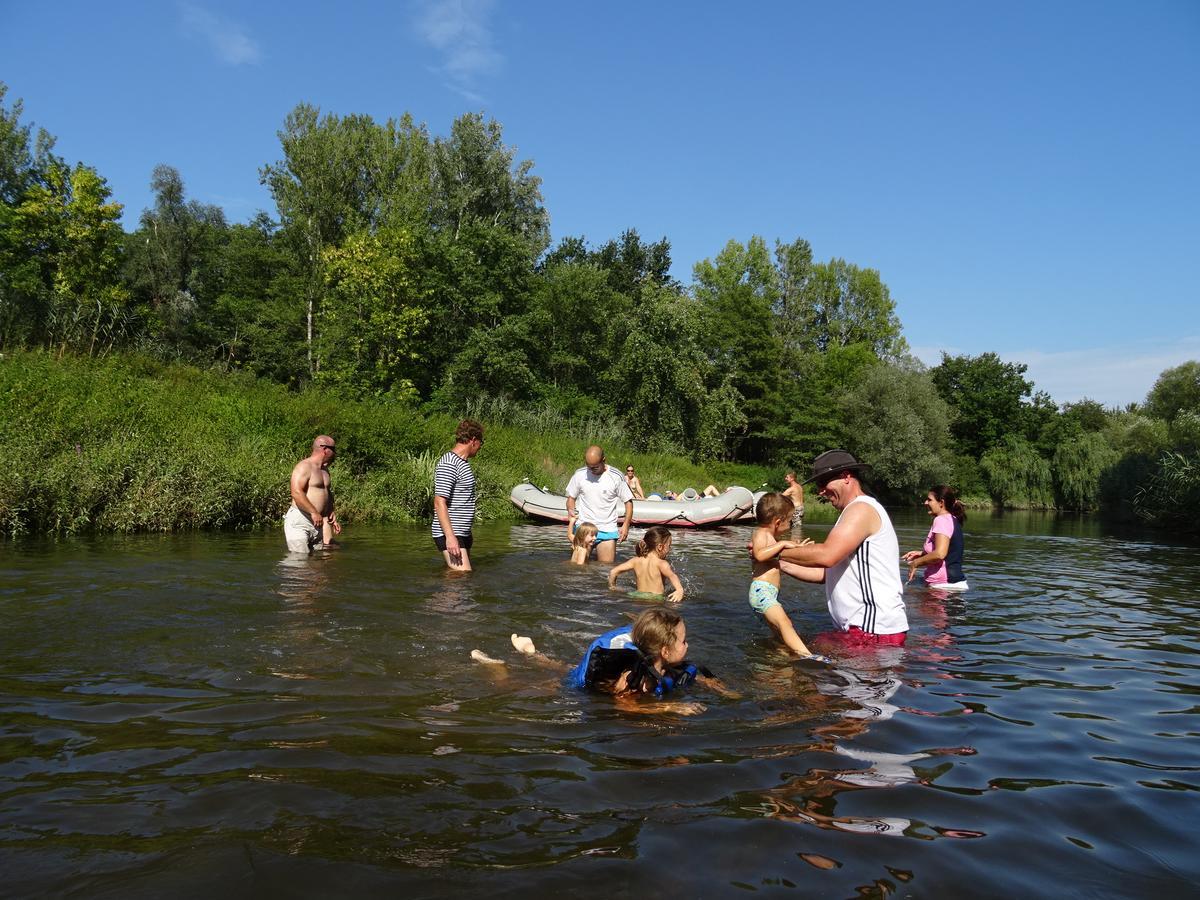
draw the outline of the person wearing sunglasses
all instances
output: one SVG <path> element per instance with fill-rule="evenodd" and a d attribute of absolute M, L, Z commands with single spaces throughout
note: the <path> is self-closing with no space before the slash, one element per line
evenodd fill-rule
<path fill-rule="evenodd" d="M 574 473 L 566 488 L 567 542 L 573 541 L 574 531 L 579 522 L 590 522 L 596 525 L 598 532 L 594 546 L 597 560 L 602 563 L 612 563 L 615 559 L 616 543 L 626 541 L 633 515 L 633 493 L 620 471 L 607 464 L 603 448 L 595 444 L 586 449 L 585 465 Z M 623 521 L 617 529 L 623 504 Z"/>
<path fill-rule="evenodd" d="M 292 504 L 284 518 L 285 539 L 290 552 L 309 554 L 315 549 L 324 548 L 332 539 L 332 534 L 341 534 L 341 527 L 336 518 L 329 469 L 336 456 L 336 441 L 328 435 L 319 435 L 314 440 L 311 454 L 296 464 L 289 479 Z"/>
<path fill-rule="evenodd" d="M 628 465 L 625 471 L 625 478 L 626 482 L 629 487 L 634 499 L 639 500 L 645 500 L 646 498 L 640 480 L 636 474 L 633 465 Z"/>
<path fill-rule="evenodd" d="M 825 451 L 814 460 L 810 482 L 816 482 L 818 495 L 840 511 L 840 516 L 822 544 L 806 540 L 798 547 L 783 550 L 780 556 L 780 570 L 802 581 L 824 583 L 829 612 L 838 632 L 817 636 L 850 646 L 904 645 L 908 628 L 900 574 L 898 540 L 889 517 L 882 505 L 865 491 L 860 477 L 868 467 L 843 449 Z"/>

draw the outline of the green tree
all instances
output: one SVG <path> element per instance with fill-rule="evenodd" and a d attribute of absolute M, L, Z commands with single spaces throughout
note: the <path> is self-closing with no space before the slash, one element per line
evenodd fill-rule
<path fill-rule="evenodd" d="M 603 375 L 616 411 L 625 422 L 627 431 L 641 447 L 668 449 L 688 448 L 695 459 L 717 457 L 725 447 L 730 433 L 744 426 L 746 417 L 730 399 L 736 396 L 729 382 L 720 382 L 711 397 L 705 386 L 710 364 L 704 352 L 699 311 L 693 301 L 669 287 L 645 283 L 626 320 L 628 328 L 617 343 L 614 359 Z"/>
<path fill-rule="evenodd" d="M 1181 412 L 1200 413 L 1200 361 L 1193 360 L 1163 371 L 1146 397 L 1145 408 L 1147 413 L 1170 423 Z"/>
<path fill-rule="evenodd" d="M 544 270 L 532 290 L 527 315 L 531 334 L 535 335 L 538 347 L 537 364 L 540 378 L 557 392 L 576 390 L 595 394 L 598 381 L 620 349 L 614 323 L 623 322 L 632 310 L 628 297 L 612 291 L 605 271 L 591 262 L 560 263 Z"/>
<path fill-rule="evenodd" d="M 1052 473 L 1050 465 L 1023 436 L 1008 435 L 1001 442 L 984 453 L 980 462 L 992 498 L 999 506 L 1012 507 L 1051 508 L 1054 502 Z"/>
<path fill-rule="evenodd" d="M 534 284 L 534 272 L 525 238 L 503 228 L 493 228 L 476 222 L 463 227 L 457 237 L 444 230 L 417 235 L 423 259 L 420 272 L 424 290 L 431 298 L 428 363 L 416 383 L 423 397 L 430 394 L 478 329 L 494 329 L 526 312 Z"/>
<path fill-rule="evenodd" d="M 41 128 L 34 136 L 32 126 L 20 123 L 24 104 L 18 99 L 8 108 L 4 103 L 8 88 L 0 81 L 0 347 L 11 347 L 40 342 L 49 309 L 47 259 L 38 255 L 41 249 L 28 229 L 32 224 L 27 217 L 19 220 L 18 209 L 34 186 L 48 187 L 47 179 L 52 167 L 61 167 L 65 164 L 53 155 L 54 138 Z"/>
<path fill-rule="evenodd" d="M 953 357 L 943 352 L 941 363 L 931 371 L 931 377 L 940 395 L 954 411 L 951 432 L 963 453 L 979 459 L 989 448 L 999 445 L 1007 436 L 1025 433 L 1026 409 L 1023 401 L 1032 392 L 1032 384 L 1023 377 L 1027 368 L 1025 364 L 1004 363 L 995 352 L 974 357 L 963 355 Z"/>
<path fill-rule="evenodd" d="M 793 468 L 803 469 L 819 454 L 844 443 L 845 430 L 841 422 L 841 401 L 844 395 L 860 384 L 870 370 L 883 364 L 868 345 L 856 344 L 845 347 L 833 347 L 823 352 L 812 350 L 793 355 L 789 367 L 784 373 L 768 430 L 768 437 L 778 460 Z"/>
<path fill-rule="evenodd" d="M 515 148 L 503 145 L 501 125 L 495 120 L 485 121 L 480 114 L 468 113 L 454 120 L 449 137 L 435 139 L 432 150 L 433 198 L 431 221 L 434 227 L 447 230 L 456 241 L 468 225 L 502 228 L 525 239 L 531 264 L 547 247 L 549 230 L 548 216 L 542 205 L 539 177 L 532 175 L 533 161 L 516 162 Z"/>
<path fill-rule="evenodd" d="M 122 206 L 109 200 L 111 192 L 103 178 L 92 168 L 79 164 L 72 168 L 55 159 L 44 173 L 43 180 L 27 189 L 23 200 L 13 213 L 11 238 L 20 248 L 20 254 L 36 263 L 36 273 L 30 272 L 28 287 L 38 302 L 36 335 L 49 348 L 57 349 L 60 355 L 69 349 L 93 354 L 107 351 L 123 339 L 128 329 L 128 293 L 119 279 L 124 234 L 119 224 Z"/>
<path fill-rule="evenodd" d="M 525 402 L 534 398 L 539 386 L 531 360 L 536 356 L 536 344 L 529 332 L 529 321 L 524 317 L 514 317 L 494 327 L 477 327 L 472 330 L 446 370 L 445 377 L 433 398 L 446 408 L 462 408 L 468 401 L 483 398 L 495 400 L 502 398 Z"/>
<path fill-rule="evenodd" d="M 421 257 L 412 236 L 405 230 L 385 229 L 373 234 L 364 232 L 350 236 L 342 246 L 326 249 L 324 263 L 327 293 L 321 312 L 319 347 L 323 368 L 318 372 L 317 381 L 335 385 L 347 393 L 388 396 L 405 401 L 415 399 L 414 374 L 424 364 L 429 297 L 417 273 Z"/>
<path fill-rule="evenodd" d="M 251 223 L 232 225 L 216 268 L 221 272 L 219 293 L 213 305 L 211 329 L 215 337 L 215 352 L 218 359 L 231 368 L 245 368 L 260 376 L 297 387 L 308 377 L 299 351 L 305 340 L 302 300 L 304 293 L 304 274 L 295 257 L 277 237 L 277 227 L 261 212 Z"/>
<path fill-rule="evenodd" d="M 694 291 L 704 313 L 703 330 L 706 337 L 714 385 L 728 380 L 745 401 L 746 433 L 734 448 L 745 460 L 762 461 L 771 456 L 770 427 L 778 402 L 782 345 L 775 328 L 774 309 L 778 294 L 776 272 L 764 240 L 755 235 L 744 245 L 731 240 L 714 260 L 706 259 L 696 264 Z"/>
<path fill-rule="evenodd" d="M 144 307 L 150 335 L 173 348 L 207 352 L 214 340 L 207 331 L 218 286 L 221 250 L 228 237 L 224 214 L 220 207 L 186 199 L 185 185 L 179 171 L 167 165 L 159 165 L 152 171 L 151 188 L 155 197 L 154 206 L 142 213 L 139 230 L 131 237 L 127 269 L 134 295 Z"/>
<path fill-rule="evenodd" d="M 813 259 L 811 247 L 808 241 L 798 238 L 789 244 L 777 240 L 775 247 L 775 262 L 777 274 L 777 287 L 775 312 L 778 331 L 786 349 L 794 353 L 814 348 L 817 336 L 811 334 L 810 329 L 813 325 L 810 306 L 805 299 L 805 292 L 811 282 L 813 270 Z"/>
<path fill-rule="evenodd" d="M 880 358 L 898 358 L 908 351 L 889 290 L 877 270 L 860 268 L 841 259 L 834 259 L 829 262 L 812 265 L 801 282 L 795 298 L 788 301 L 789 334 L 795 335 L 801 349 L 825 351 L 831 348 L 862 344 L 868 345 Z M 799 273 L 804 271 L 804 248 L 795 248 L 784 253 L 789 265 Z"/>
<path fill-rule="evenodd" d="M 949 470 L 947 455 L 950 443 L 948 407 L 938 394 L 928 374 L 920 369 L 891 364 L 869 367 L 860 382 L 842 397 L 841 408 L 844 436 L 843 445 L 859 458 L 871 464 L 877 487 L 897 498 L 910 498 L 945 480 Z"/>
<path fill-rule="evenodd" d="M 1077 510 L 1088 510 L 1096 508 L 1099 504 L 1102 477 L 1106 471 L 1117 463 L 1119 455 L 1102 434 L 1095 432 L 1079 434 L 1059 444 L 1054 453 L 1052 467 L 1056 492 L 1060 507 Z"/>
<path fill-rule="evenodd" d="M 289 113 L 279 134 L 284 159 L 260 169 L 260 180 L 268 187 L 276 203 L 284 236 L 303 263 L 306 274 L 305 297 L 305 343 L 310 376 L 318 371 L 321 359 L 314 351 L 315 327 L 324 288 L 321 266 L 326 249 L 338 245 L 345 236 L 378 225 L 383 191 L 379 185 L 380 169 L 394 175 L 394 168 L 380 165 L 379 152 L 381 145 L 379 130 L 369 116 L 321 116 L 319 108 L 302 102 Z"/>

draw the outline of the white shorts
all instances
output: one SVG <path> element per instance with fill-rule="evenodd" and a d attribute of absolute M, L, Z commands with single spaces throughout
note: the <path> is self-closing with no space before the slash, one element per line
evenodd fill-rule
<path fill-rule="evenodd" d="M 968 590 L 969 586 L 967 581 L 963 581 L 950 583 L 932 583 L 926 582 L 926 586 L 930 589 L 951 592 L 959 592 Z"/>
<path fill-rule="evenodd" d="M 311 518 L 300 511 L 296 506 L 292 504 L 284 518 L 284 533 L 288 549 L 292 552 L 308 554 L 312 552 L 313 548 L 322 545 L 323 541 L 322 531 L 313 525 Z"/>

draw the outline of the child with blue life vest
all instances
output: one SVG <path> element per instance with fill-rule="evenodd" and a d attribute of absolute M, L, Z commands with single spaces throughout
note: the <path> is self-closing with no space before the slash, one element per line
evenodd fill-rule
<path fill-rule="evenodd" d="M 781 493 L 768 493 L 761 497 L 756 506 L 756 527 L 751 542 L 753 566 L 749 595 L 749 605 L 764 618 L 776 634 L 794 654 L 804 657 L 814 656 L 798 635 L 790 619 L 778 601 L 780 586 L 780 569 L 779 556 L 784 550 L 803 546 L 800 542 L 779 539 L 781 535 L 790 530 L 794 504 L 790 498 Z"/>
<path fill-rule="evenodd" d="M 680 602 L 684 596 L 683 585 L 666 559 L 671 550 L 672 538 L 670 531 L 662 526 L 653 526 L 647 530 L 635 547 L 636 556 L 616 566 L 610 571 L 608 581 L 610 589 L 615 589 L 616 577 L 628 571 L 633 571 L 636 577 L 637 590 L 632 595 L 641 599 L 661 599 L 664 595 L 664 578 L 669 580 L 674 589 L 666 598 L 673 602 Z"/>
<path fill-rule="evenodd" d="M 688 644 L 686 626 L 681 617 L 672 611 L 658 605 L 641 613 L 632 624 L 613 629 L 592 641 L 579 664 L 569 670 L 568 683 L 575 688 L 613 695 L 621 708 L 639 712 L 670 711 L 687 715 L 703 711 L 703 706 L 696 703 L 647 703 L 646 700 L 660 701 L 695 682 L 728 696 L 735 696 L 710 671 L 687 660 Z M 530 638 L 512 634 L 513 647 L 545 666 L 565 672 L 567 666 L 538 652 Z M 471 655 L 481 662 L 498 663 L 476 651 Z"/>

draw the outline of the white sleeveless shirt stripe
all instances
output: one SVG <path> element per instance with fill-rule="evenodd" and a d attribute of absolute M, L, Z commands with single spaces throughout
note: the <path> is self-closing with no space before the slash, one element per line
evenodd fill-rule
<path fill-rule="evenodd" d="M 903 584 L 901 580 L 898 541 L 890 519 L 883 507 L 875 498 L 864 495 L 853 499 L 842 512 L 842 516 L 856 503 L 866 503 L 874 509 L 880 518 L 881 528 L 870 536 L 848 557 L 826 571 L 825 587 L 829 612 L 838 629 L 845 631 L 854 626 L 873 634 L 893 634 L 908 631 L 908 625 L 903 598 Z"/>

